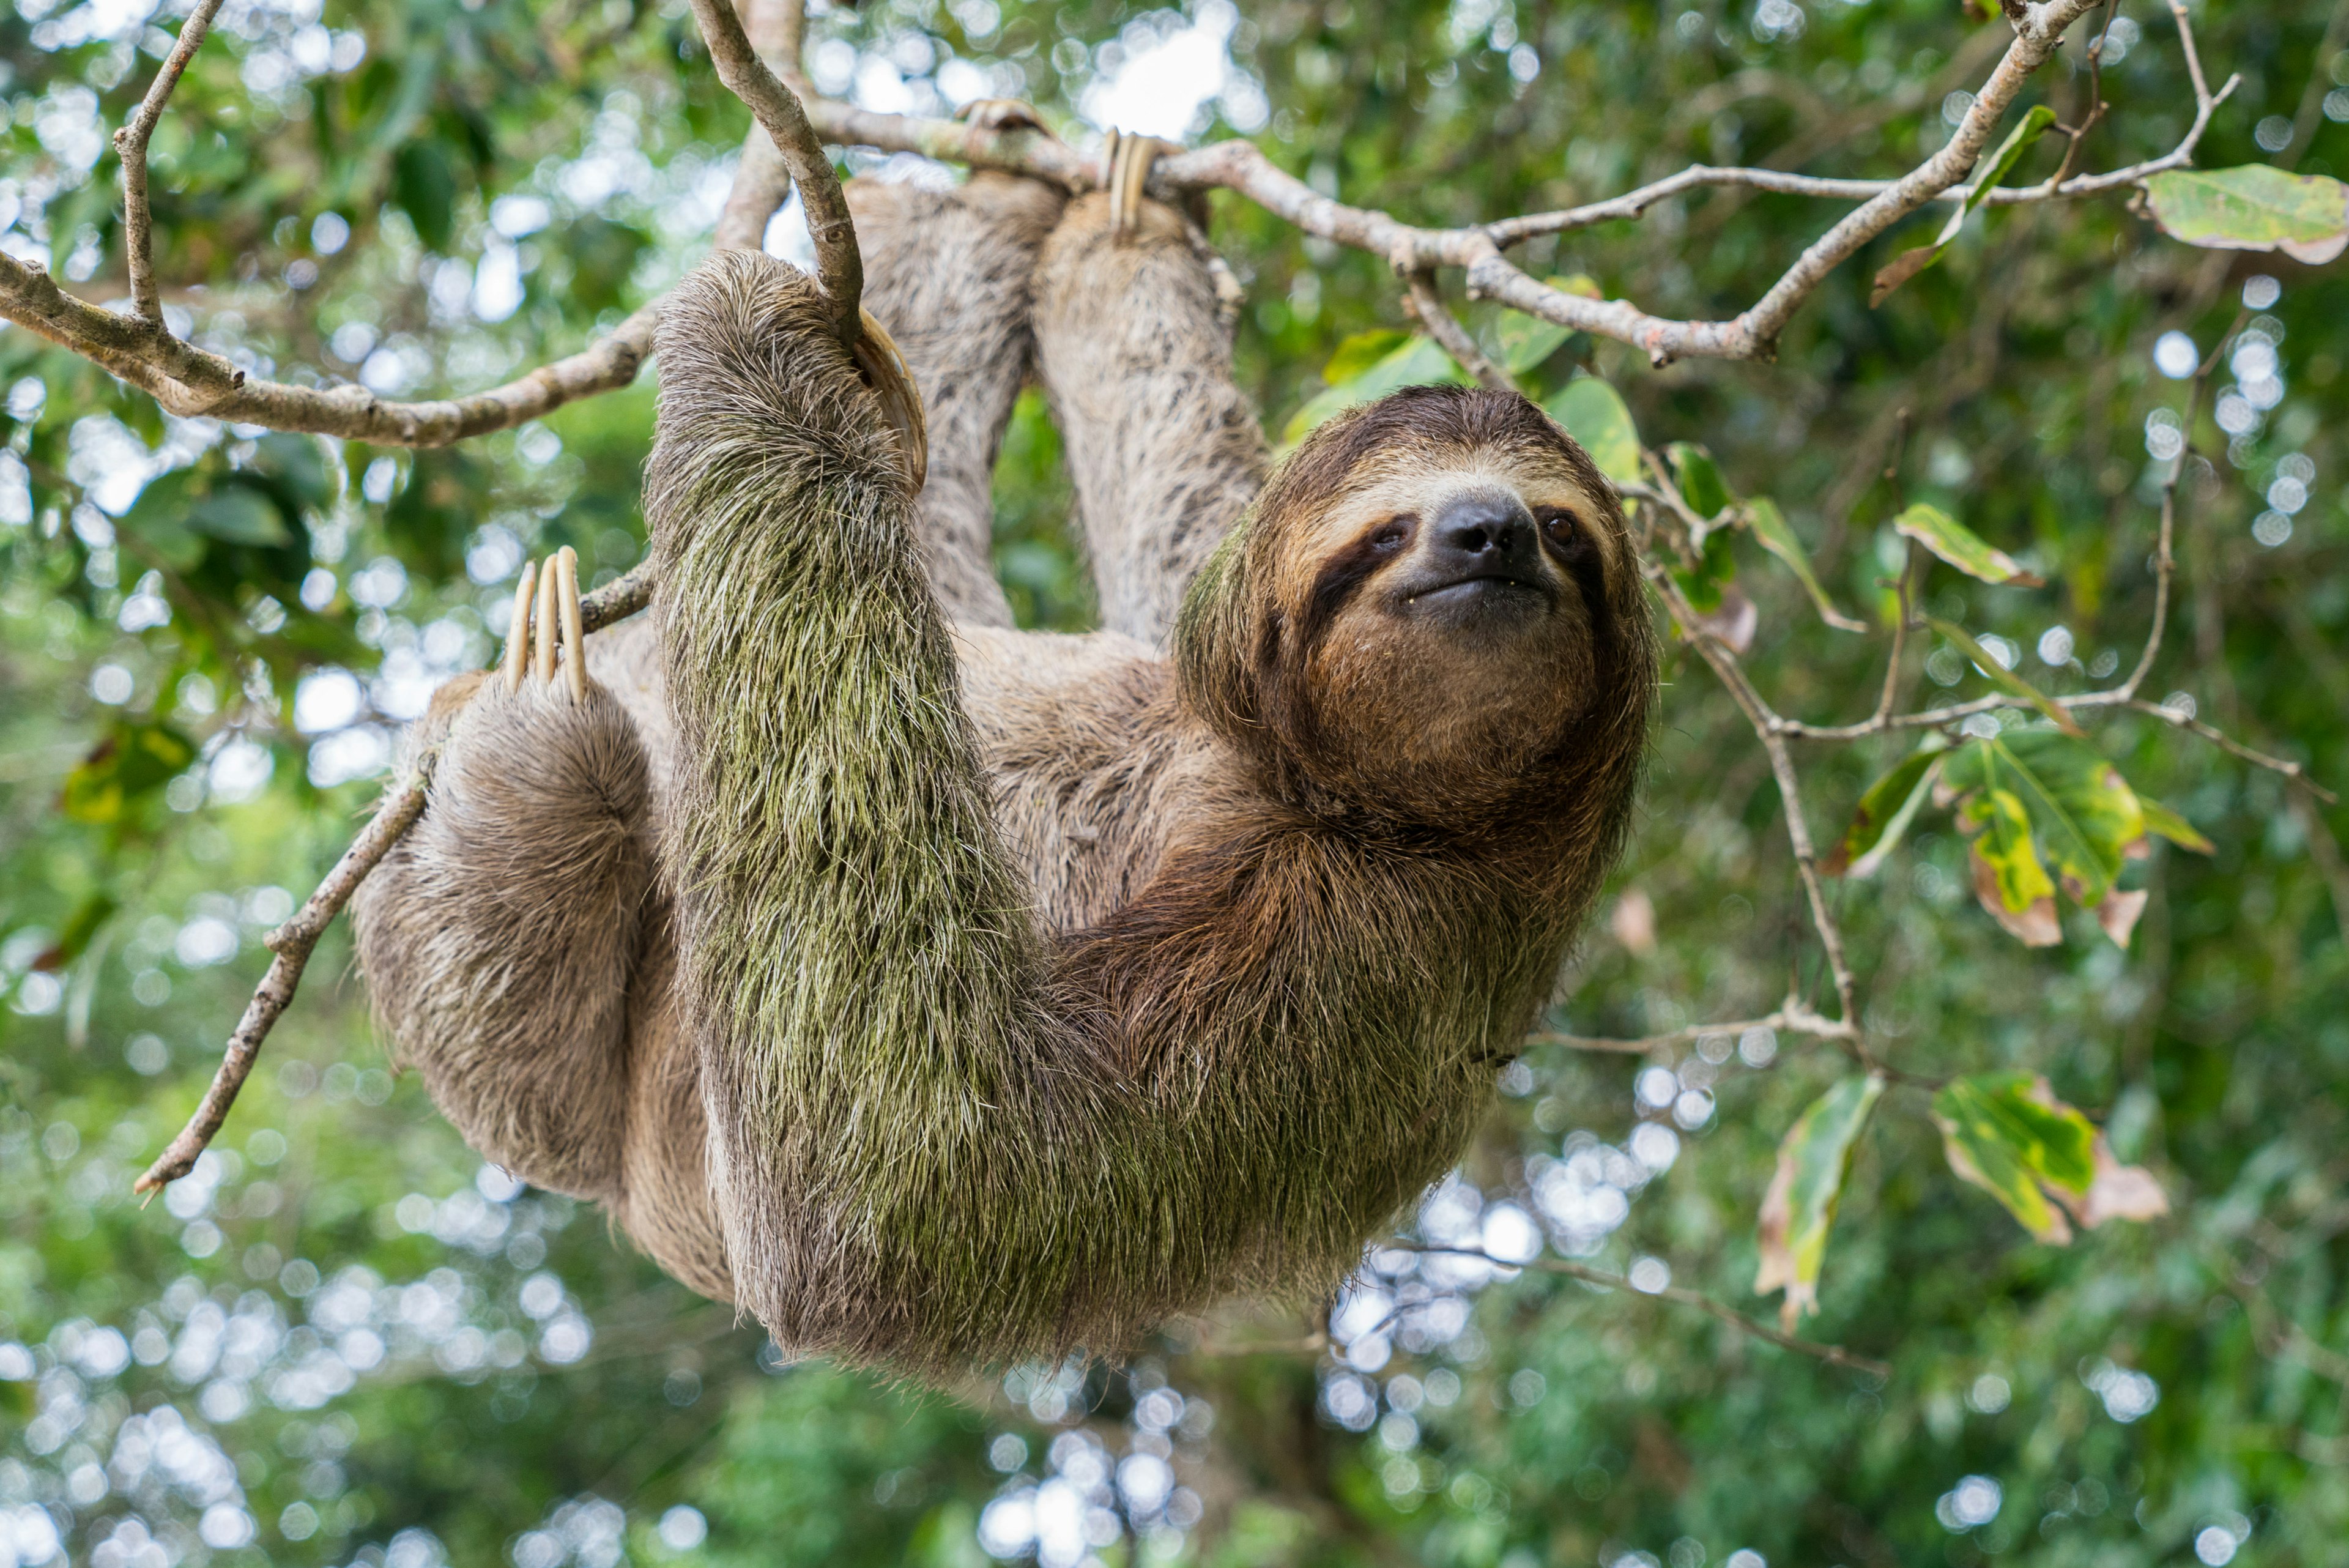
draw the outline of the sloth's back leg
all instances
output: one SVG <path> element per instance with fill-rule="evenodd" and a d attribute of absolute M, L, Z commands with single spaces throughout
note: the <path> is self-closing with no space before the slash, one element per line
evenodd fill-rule
<path fill-rule="evenodd" d="M 1233 380 L 1229 333 L 1220 315 L 1213 275 L 1192 249 L 1180 216 L 1155 202 L 1143 202 L 1132 227 L 1113 233 L 1112 198 L 1100 193 L 1075 201 L 1045 247 L 1038 275 L 1035 317 L 1039 368 L 1061 431 L 1099 587 L 1104 626 L 1164 647 L 1188 582 L 1261 487 L 1265 465 L 1264 443 L 1255 410 Z"/>
<path fill-rule="evenodd" d="M 991 479 L 998 451 L 1027 369 L 1031 349 L 1030 306 L 1036 256 L 1061 208 L 1060 192 L 1034 181 L 982 173 L 947 192 L 857 180 L 847 188 L 865 269 L 864 304 L 891 333 L 916 382 L 928 424 L 928 474 L 920 503 L 919 533 L 928 556 L 931 583 L 949 616 L 968 625 L 1009 627 L 1012 615 L 993 571 Z"/>
<path fill-rule="evenodd" d="M 478 1152 L 533 1184 L 584 1197 L 617 1196 L 628 1107 L 628 996 L 654 887 L 650 849 L 651 792 L 645 752 L 633 722 L 613 696 L 576 667 L 575 576 L 543 582 L 569 612 L 541 623 L 549 644 L 561 620 L 571 623 L 570 658 L 462 678 L 443 689 L 409 738 L 410 753 L 434 753 L 427 812 L 362 885 L 352 903 L 361 965 L 397 1061 L 419 1069 L 434 1101 Z"/>

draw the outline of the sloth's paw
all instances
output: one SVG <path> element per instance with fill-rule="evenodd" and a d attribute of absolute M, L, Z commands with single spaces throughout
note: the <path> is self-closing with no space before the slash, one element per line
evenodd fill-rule
<path fill-rule="evenodd" d="M 1175 144 L 1153 137 L 1123 132 L 1112 127 L 1108 133 L 1104 148 L 1104 189 L 1110 195 L 1110 229 L 1112 239 L 1121 240 L 1138 230 L 1140 210 L 1152 167 L 1160 158 L 1181 150 Z"/>
<path fill-rule="evenodd" d="M 528 678 L 551 687 L 555 682 L 559 662 L 567 691 L 574 701 L 585 699 L 589 688 L 574 550 L 564 545 L 533 572 L 526 565 L 515 591 L 512 623 L 502 666 L 502 681 L 508 693 L 518 691 Z"/>
<path fill-rule="evenodd" d="M 1050 138 L 1054 135 L 1033 106 L 1022 100 L 1008 98 L 985 98 L 973 100 L 956 111 L 956 117 L 979 129 L 994 131 L 1016 130 L 1032 130 Z"/>

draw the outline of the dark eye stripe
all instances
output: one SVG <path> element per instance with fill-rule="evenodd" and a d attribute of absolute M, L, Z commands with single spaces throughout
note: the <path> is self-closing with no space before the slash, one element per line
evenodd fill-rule
<path fill-rule="evenodd" d="M 1405 513 L 1386 520 L 1333 556 L 1315 578 L 1299 627 L 1299 649 L 1312 649 L 1328 625 L 1372 573 L 1402 553 L 1417 529 L 1418 519 Z"/>

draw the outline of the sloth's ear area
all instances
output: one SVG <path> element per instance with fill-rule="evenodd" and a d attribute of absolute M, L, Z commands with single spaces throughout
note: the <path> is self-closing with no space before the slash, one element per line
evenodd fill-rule
<path fill-rule="evenodd" d="M 1227 735 L 1247 732 L 1260 726 L 1259 654 L 1265 609 L 1253 586 L 1252 554 L 1260 526 L 1253 511 L 1228 532 L 1194 579 L 1185 597 L 1175 631 L 1175 658 L 1179 689 L 1184 701 L 1196 716 Z"/>

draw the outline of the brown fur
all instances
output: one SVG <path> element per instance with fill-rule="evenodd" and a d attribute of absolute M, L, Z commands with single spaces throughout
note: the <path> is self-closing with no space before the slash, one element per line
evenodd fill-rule
<path fill-rule="evenodd" d="M 1040 258 L 1033 339 L 1076 477 L 1110 630 L 1080 638 L 1012 632 L 968 586 L 974 496 L 1009 409 L 1001 361 L 957 367 L 956 354 L 1017 354 L 1030 305 L 1016 267 L 968 267 L 868 195 L 858 208 L 872 276 L 909 280 L 877 302 L 931 403 L 931 481 L 916 518 L 859 385 L 802 280 L 758 257 L 721 256 L 683 289 L 662 341 L 663 425 L 647 493 L 666 584 L 659 617 L 590 639 L 591 701 L 451 687 L 410 742 L 440 753 L 431 809 L 356 901 L 363 961 L 396 1049 L 474 1145 L 530 1180 L 605 1201 L 637 1243 L 699 1291 L 740 1301 L 790 1347 L 918 1370 L 1083 1345 L 1104 1350 L 1226 1292 L 1325 1289 L 1378 1226 L 1456 1157 L 1619 847 L 1652 686 L 1654 650 L 1619 513 L 1588 459 L 1522 399 L 1453 388 L 1403 395 L 1324 428 L 1283 468 L 1204 570 L 1165 659 L 1172 607 L 1259 480 L 1262 442 L 1230 374 L 1212 289 L 1171 215 L 1153 209 L 1138 244 L 1112 244 L 1098 201 L 1075 202 Z M 1423 599 L 1431 516 L 1471 491 L 1571 515 L 1507 614 Z M 1004 235 L 959 241 L 964 254 L 1016 254 L 1040 199 L 1002 199 Z M 982 228 L 990 196 L 952 210 Z M 1377 553 L 1399 517 L 1414 543 Z"/>

